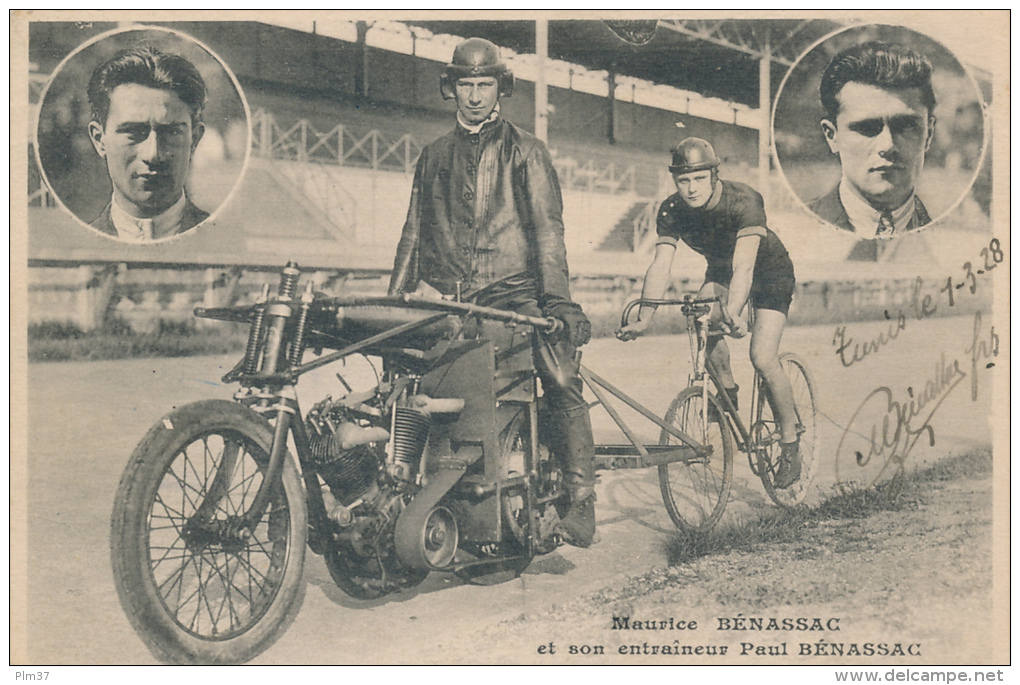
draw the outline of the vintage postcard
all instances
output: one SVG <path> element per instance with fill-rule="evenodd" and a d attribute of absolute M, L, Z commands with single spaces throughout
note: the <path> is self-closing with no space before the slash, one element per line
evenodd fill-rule
<path fill-rule="evenodd" d="M 1010 660 L 1010 84 L 1009 11 L 484 12 L 11 11 L 11 662 L 21 680 L 46 680 L 48 666 L 218 663 L 266 665 L 683 665 L 825 667 L 837 679 L 1001 681 Z"/>

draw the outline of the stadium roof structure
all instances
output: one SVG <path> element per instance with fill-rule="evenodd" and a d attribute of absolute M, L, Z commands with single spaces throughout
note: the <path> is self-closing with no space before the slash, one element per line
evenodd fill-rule
<path fill-rule="evenodd" d="M 733 19 L 695 20 L 645 21 L 549 20 L 548 57 L 594 69 L 605 70 L 752 107 L 759 106 L 760 60 L 767 55 L 770 61 L 771 85 L 773 92 L 786 71 L 805 50 L 818 40 L 841 27 L 841 23 L 825 19 L 779 19 L 757 20 Z M 476 20 L 454 21 L 404 21 L 408 24 L 425 28 L 434 33 L 483 37 L 519 53 L 536 53 L 535 20 L 503 21 Z"/>

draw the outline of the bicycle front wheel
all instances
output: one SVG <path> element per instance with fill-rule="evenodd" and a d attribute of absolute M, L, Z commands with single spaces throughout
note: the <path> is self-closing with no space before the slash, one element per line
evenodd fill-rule
<path fill-rule="evenodd" d="M 770 406 L 763 393 L 759 396 L 759 423 L 756 438 L 759 442 L 757 453 L 758 474 L 768 495 L 780 507 L 793 507 L 803 502 L 807 496 L 816 473 L 819 451 L 819 438 L 818 413 L 812 376 L 805 362 L 797 354 L 785 353 L 780 356 L 780 363 L 791 382 L 797 416 L 802 463 L 801 478 L 788 488 L 782 489 L 775 487 L 774 482 L 780 451 L 778 440 L 779 433 Z M 762 439 L 762 433 L 771 434 L 774 439 Z"/>
<path fill-rule="evenodd" d="M 732 436 L 723 416 L 723 411 L 713 394 L 705 395 L 701 387 L 690 387 L 678 394 L 667 411 L 665 421 L 701 444 L 713 448 L 708 456 L 660 465 L 658 469 L 661 491 L 666 508 L 675 525 L 682 530 L 693 532 L 703 532 L 712 528 L 719 520 L 727 504 L 731 486 L 734 450 Z M 660 445 L 683 444 L 677 438 L 664 430 L 660 437 Z"/>
<path fill-rule="evenodd" d="M 170 663 L 237 663 L 247 661 L 264 651 L 283 633 L 300 608 L 304 590 L 302 575 L 307 528 L 305 495 L 296 469 L 288 455 L 262 518 L 250 530 L 237 528 L 263 481 L 273 437 L 272 427 L 252 410 L 232 402 L 213 400 L 182 406 L 161 419 L 136 449 L 119 485 L 112 518 L 112 563 L 115 583 L 122 606 L 137 633 L 157 658 Z"/>

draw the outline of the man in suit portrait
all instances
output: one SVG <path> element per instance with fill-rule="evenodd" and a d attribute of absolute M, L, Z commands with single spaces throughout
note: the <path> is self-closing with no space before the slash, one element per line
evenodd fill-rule
<path fill-rule="evenodd" d="M 872 41 L 846 48 L 832 58 L 821 77 L 820 98 L 826 117 L 820 123 L 829 150 L 840 158 L 841 180 L 828 193 L 808 204 L 809 208 L 827 222 L 865 238 L 887 238 L 914 230 L 930 223 L 931 219 L 915 189 L 933 139 L 936 120 L 934 113 L 936 102 L 932 82 L 932 65 L 926 57 L 904 46 Z"/>
<path fill-rule="evenodd" d="M 196 67 L 184 57 L 144 46 L 121 51 L 93 72 L 87 90 L 92 113 L 87 132 L 96 151 L 105 161 L 112 185 L 112 197 L 102 212 L 90 225 L 102 232 L 129 242 L 150 242 L 181 234 L 205 220 L 210 215 L 190 202 L 184 188 L 191 166 L 192 157 L 205 131 L 201 118 L 206 99 L 206 86 Z"/>

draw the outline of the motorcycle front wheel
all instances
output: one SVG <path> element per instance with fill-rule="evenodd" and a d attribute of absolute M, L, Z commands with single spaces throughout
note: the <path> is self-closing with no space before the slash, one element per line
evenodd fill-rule
<path fill-rule="evenodd" d="M 271 425 L 251 409 L 232 402 L 215 400 L 186 405 L 165 416 L 152 428 L 134 452 L 118 487 L 111 524 L 111 556 L 114 578 L 121 604 L 134 628 L 151 652 L 163 662 L 216 664 L 248 662 L 278 640 L 298 613 L 305 592 L 302 577 L 307 529 L 306 502 L 299 475 L 289 454 L 262 518 L 248 530 L 238 525 L 259 489 L 268 464 L 273 432 Z"/>

